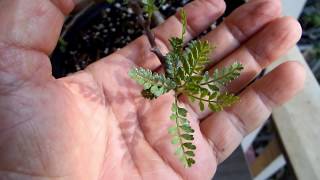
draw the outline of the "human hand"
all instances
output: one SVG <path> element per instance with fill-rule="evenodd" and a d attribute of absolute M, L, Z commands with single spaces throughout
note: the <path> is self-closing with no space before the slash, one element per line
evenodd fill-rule
<path fill-rule="evenodd" d="M 128 71 L 134 66 L 142 66 L 153 70 L 160 69 L 160 64 L 156 56 L 149 51 L 149 44 L 145 37 L 141 37 L 117 52 L 91 65 L 85 70 L 61 79 L 54 79 L 51 75 L 51 68 L 48 56 L 56 44 L 64 18 L 74 5 L 73 0 L 1 0 L 0 6 L 0 179 L 74 179 L 78 180 L 125 179 L 210 179 L 216 171 L 217 165 L 230 155 L 239 144 L 244 136 L 262 124 L 270 114 L 272 108 L 285 102 L 291 98 L 302 88 L 305 77 L 303 67 L 295 62 L 284 63 L 267 75 L 246 88 L 240 95 L 242 100 L 232 107 L 218 113 L 201 112 L 182 96 L 180 104 L 188 109 L 192 126 L 195 130 L 196 164 L 189 168 L 184 168 L 174 154 L 174 148 L 171 144 L 167 129 L 173 123 L 169 120 L 170 108 L 173 100 L 172 95 L 168 94 L 151 101 L 143 99 L 140 95 L 141 87 L 128 78 Z M 231 92 L 237 92 L 243 88 L 264 68 L 283 54 L 299 40 L 301 33 L 301 28 L 295 20 L 287 17 L 280 17 L 280 2 L 276 0 L 256 0 L 246 4 L 232 14 L 218 27 L 203 38 L 215 44 L 217 48 L 211 58 L 213 67 L 223 67 L 237 60 L 245 66 L 240 78 L 227 87 Z M 221 0 L 196 0 L 185 7 L 189 26 L 186 40 L 190 40 L 204 30 L 223 13 L 226 4 Z M 168 38 L 180 35 L 181 26 L 177 17 L 172 17 L 154 30 L 159 44 L 163 52 L 167 52 Z"/>

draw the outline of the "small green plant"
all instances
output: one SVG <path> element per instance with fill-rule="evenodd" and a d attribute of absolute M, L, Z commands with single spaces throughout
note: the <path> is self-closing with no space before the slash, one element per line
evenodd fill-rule
<path fill-rule="evenodd" d="M 311 25 L 312 26 L 316 27 L 320 27 L 320 12 L 313 12 L 315 13 L 307 14 L 302 18 L 307 22 L 305 23 L 307 23 Z"/>
<path fill-rule="evenodd" d="M 59 48 L 61 52 L 66 52 L 66 47 L 67 49 L 68 42 L 66 42 L 63 38 L 59 38 L 58 42 L 59 44 Z"/>
<path fill-rule="evenodd" d="M 151 17 L 157 9 L 154 0 L 146 0 L 140 1 L 136 0 L 127 1 L 135 13 L 140 24 L 144 29 L 149 41 L 151 45 L 151 51 L 155 53 L 161 62 L 165 72 L 163 75 L 141 67 L 137 67 L 129 71 L 129 76 L 139 84 L 143 86 L 142 96 L 148 99 L 154 99 L 170 91 L 174 91 L 174 101 L 171 108 L 172 113 L 169 118 L 173 121 L 171 127 L 167 130 L 172 136 L 172 144 L 177 146 L 175 153 L 178 157 L 185 167 L 191 167 L 195 162 L 195 153 L 196 147 L 194 143 L 194 131 L 187 117 L 188 112 L 184 107 L 179 105 L 178 98 L 181 95 L 185 95 L 194 103 L 196 100 L 202 112 L 207 105 L 214 113 L 220 111 L 224 108 L 230 106 L 240 99 L 234 94 L 222 91 L 222 88 L 240 75 L 240 72 L 243 68 L 241 64 L 235 63 L 227 67 L 220 70 L 217 69 L 211 74 L 205 69 L 209 62 L 209 55 L 215 48 L 206 41 L 194 40 L 185 48 L 184 45 L 184 37 L 186 32 L 187 22 L 186 14 L 182 9 L 180 14 L 182 23 L 182 33 L 180 37 L 172 37 L 170 40 L 172 50 L 164 56 L 157 47 L 154 36 L 150 29 L 150 25 Z M 145 14 L 148 18 L 143 18 Z M 144 6 L 143 9 L 139 6 Z"/>

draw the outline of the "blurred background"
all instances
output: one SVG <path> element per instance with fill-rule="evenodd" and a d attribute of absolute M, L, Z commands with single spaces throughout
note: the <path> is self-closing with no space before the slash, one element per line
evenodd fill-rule
<path fill-rule="evenodd" d="M 290 52 L 269 68 L 264 70 L 263 74 L 271 71 L 273 67 L 288 60 L 296 60 L 303 64 L 307 71 L 307 79 L 305 89 L 294 99 L 288 103 L 274 110 L 267 122 L 243 140 L 241 146 L 224 162 L 220 165 L 214 179 L 221 180 L 245 180 L 249 179 L 262 180 L 266 179 L 279 180 L 295 179 L 310 180 L 320 180 L 320 130 L 320 90 L 319 86 L 320 74 L 320 0 L 281 0 L 283 4 L 283 14 L 297 18 L 302 25 L 303 33 L 301 40 Z M 132 11 L 120 0 L 112 4 L 99 0 L 78 0 L 79 4 L 71 15 L 66 19 L 58 46 L 51 56 L 54 76 L 58 78 L 83 69 L 90 64 L 124 46 L 142 34 L 142 30 L 137 24 Z M 191 0 L 172 0 L 162 6 L 153 21 L 153 26 L 155 26 L 166 18 L 175 13 L 177 9 Z M 245 0 L 226 0 L 227 8 L 224 16 L 230 14 L 234 9 L 243 4 Z M 224 18 L 220 18 L 211 28 L 215 28 Z"/>
<path fill-rule="evenodd" d="M 320 0 L 308 0 L 305 6 L 299 19 L 300 24 L 301 23 L 303 30 L 303 35 L 298 45 L 303 54 L 303 55 L 308 63 L 319 83 L 320 77 Z"/>

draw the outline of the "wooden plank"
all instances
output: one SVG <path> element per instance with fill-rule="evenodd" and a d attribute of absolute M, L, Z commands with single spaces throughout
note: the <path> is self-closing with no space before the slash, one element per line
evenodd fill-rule
<path fill-rule="evenodd" d="M 306 2 L 306 0 L 282 0 L 282 3 L 283 15 L 287 16 L 291 16 L 297 18 L 299 17 L 304 6 Z"/>
<path fill-rule="evenodd" d="M 260 179 L 266 179 L 269 177 L 285 164 L 282 163 L 280 165 L 279 163 L 273 164 L 280 156 L 280 159 L 284 160 L 281 150 L 279 146 L 279 143 L 276 138 L 273 138 L 266 147 L 263 151 L 255 160 L 250 166 L 251 174 L 256 178 L 253 178 L 257 180 Z"/>
<path fill-rule="evenodd" d="M 284 156 L 282 154 L 278 156 L 263 170 L 263 171 L 254 178 L 254 180 L 264 180 L 268 179 L 278 171 L 280 171 L 278 170 L 286 165 L 286 162 Z"/>
<path fill-rule="evenodd" d="M 295 60 L 301 63 L 305 67 L 307 75 L 305 86 L 304 90 L 288 103 L 278 108 L 273 111 L 273 118 L 277 129 L 295 173 L 298 179 L 302 179 L 313 180 L 320 179 L 320 130 L 320 87 L 299 50 L 298 47 L 295 47 L 290 50 L 288 54 L 272 65 L 269 71 L 274 67 L 281 63 L 285 62 L 287 60 Z"/>

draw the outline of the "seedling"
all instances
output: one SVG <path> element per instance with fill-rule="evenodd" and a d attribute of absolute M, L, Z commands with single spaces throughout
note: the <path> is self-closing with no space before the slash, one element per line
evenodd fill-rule
<path fill-rule="evenodd" d="M 139 67 L 130 70 L 129 76 L 143 87 L 142 96 L 150 100 L 155 99 L 170 91 L 174 91 L 174 101 L 171 108 L 172 114 L 169 118 L 173 121 L 171 127 L 167 130 L 172 136 L 172 144 L 176 146 L 175 153 L 185 167 L 191 167 L 195 162 L 195 153 L 196 147 L 194 143 L 194 129 L 192 128 L 188 119 L 188 110 L 178 103 L 178 97 L 182 95 L 187 96 L 191 102 L 198 103 L 200 111 L 203 111 L 206 106 L 214 112 L 220 111 L 224 108 L 232 105 L 238 101 L 239 97 L 231 93 L 223 91 L 223 87 L 239 76 L 243 66 L 239 63 L 235 63 L 227 67 L 220 69 L 216 69 L 210 74 L 206 68 L 209 63 L 209 54 L 213 53 L 214 47 L 207 41 L 196 40 L 191 42 L 185 48 L 184 43 L 184 37 L 186 33 L 187 21 L 186 13 L 181 9 L 180 14 L 182 25 L 182 32 L 180 37 L 170 37 L 171 51 L 164 56 L 156 45 L 154 36 L 150 28 L 151 17 L 157 9 L 154 0 L 146 0 L 140 1 L 136 0 L 132 0 L 127 2 L 137 16 L 138 21 L 143 28 L 148 39 L 151 45 L 151 51 L 154 52 L 159 59 L 165 71 L 163 74 Z"/>

